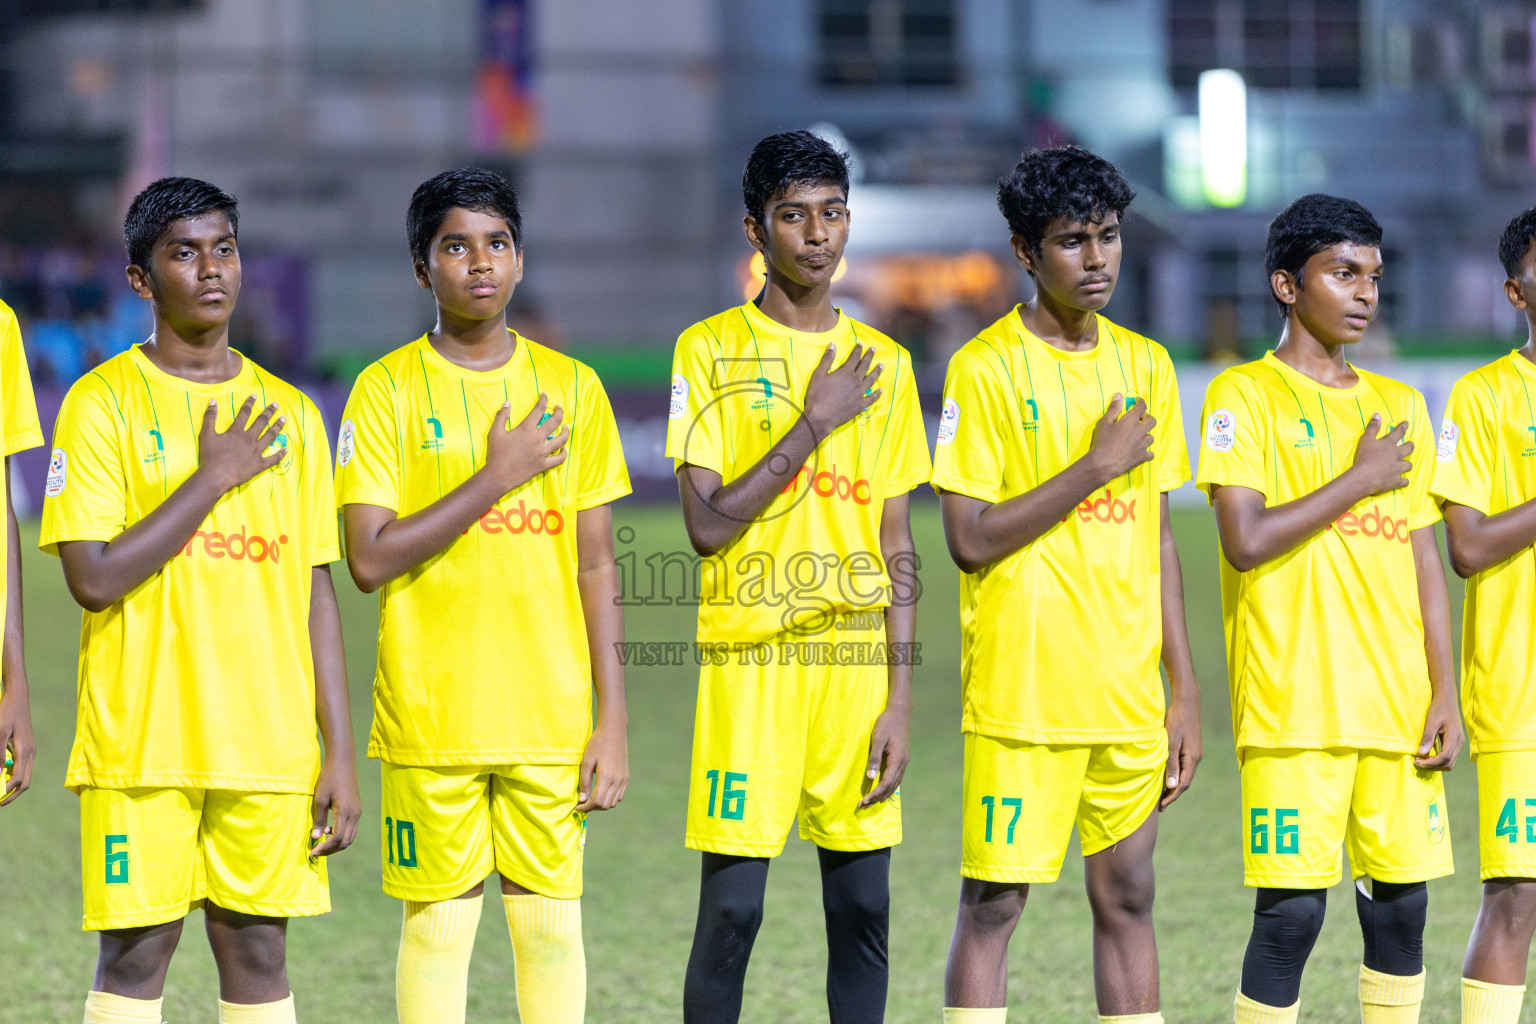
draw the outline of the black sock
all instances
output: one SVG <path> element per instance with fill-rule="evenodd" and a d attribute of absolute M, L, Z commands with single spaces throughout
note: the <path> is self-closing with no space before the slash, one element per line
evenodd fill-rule
<path fill-rule="evenodd" d="M 685 978 L 683 1019 L 686 1024 L 734 1024 L 739 1019 L 746 972 L 754 941 L 763 915 L 763 903 L 769 864 L 768 858 L 742 857 L 707 852 L 703 853 L 698 918 Z"/>
<path fill-rule="evenodd" d="M 827 995 L 831 1024 L 877 1024 L 884 1020 L 889 975 L 888 946 L 890 848 L 849 853 L 818 848 L 822 880 L 828 951 Z"/>
<path fill-rule="evenodd" d="M 1326 910 L 1326 889 L 1305 890 L 1262 888 L 1257 891 L 1253 929 L 1243 962 L 1240 990 L 1247 998 L 1268 1006 L 1289 1007 L 1298 1001 L 1302 972 L 1321 928 Z"/>

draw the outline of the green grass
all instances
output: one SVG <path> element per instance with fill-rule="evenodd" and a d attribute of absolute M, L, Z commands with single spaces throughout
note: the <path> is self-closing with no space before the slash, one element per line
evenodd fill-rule
<path fill-rule="evenodd" d="M 698 856 L 682 847 L 695 677 L 690 667 L 629 670 L 631 785 L 624 804 L 590 821 L 584 914 L 589 967 L 589 1016 L 593 1022 L 676 1022 L 695 909 Z M 0 1012 L 5 1021 L 76 1021 L 94 969 L 95 936 L 80 932 L 78 802 L 61 785 L 72 730 L 77 621 L 54 560 L 35 551 L 35 526 L 24 530 L 24 560 L 35 724 L 42 748 L 32 791 L 0 815 Z M 1172 1022 L 1228 1021 L 1253 905 L 1241 882 L 1239 801 L 1224 672 L 1213 524 L 1207 511 L 1176 512 L 1196 664 L 1205 689 L 1205 759 L 1194 787 L 1160 822 L 1157 913 L 1165 1016 Z M 914 506 L 914 530 L 924 565 L 912 765 L 902 789 L 907 840 L 893 855 L 890 1021 L 938 1021 L 945 956 L 958 888 L 960 759 L 956 571 L 945 554 L 935 505 Z M 401 907 L 379 890 L 377 764 L 361 766 L 366 821 L 356 847 L 331 861 L 333 914 L 292 924 L 289 969 L 302 1020 L 394 1021 L 393 974 Z M 766 915 L 748 977 L 744 1022 L 824 1021 L 824 953 L 816 860 L 811 846 L 793 838 L 771 872 Z M 1074 848 L 1058 884 L 1036 887 L 1012 945 L 1010 988 L 1016 1019 L 1044 1022 L 1094 1021 L 1089 927 L 1080 860 Z M 1449 778 L 1450 821 L 1460 873 L 1433 884 L 1426 952 L 1429 981 L 1423 1024 L 1459 1021 L 1458 966 L 1477 906 L 1474 776 L 1466 759 Z M 1329 921 L 1309 966 L 1302 998 L 1308 1021 L 1358 1020 L 1355 990 L 1360 941 L 1347 881 L 1330 894 Z M 488 901 L 471 976 L 469 1021 L 515 1020 L 510 946 L 499 907 Z M 217 989 L 214 967 L 194 913 L 168 978 L 165 1016 L 175 1024 L 212 1021 Z M 360 739 L 367 731 L 376 618 L 373 600 L 355 592 L 342 570 L 337 575 L 349 652 L 355 725 Z M 641 553 L 687 549 L 675 508 L 623 507 L 616 518 L 637 531 L 631 547 Z M 629 608 L 630 639 L 692 639 L 693 608 Z"/>

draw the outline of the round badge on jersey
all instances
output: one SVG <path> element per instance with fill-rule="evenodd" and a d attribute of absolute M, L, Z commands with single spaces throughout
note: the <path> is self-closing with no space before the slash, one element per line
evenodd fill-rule
<path fill-rule="evenodd" d="M 1460 433 L 1459 428 L 1451 419 L 1447 418 L 1443 422 L 1437 441 L 1436 456 L 1438 461 L 1447 462 L 1454 458 L 1458 444 Z"/>
<path fill-rule="evenodd" d="M 51 454 L 45 488 L 45 496 L 54 497 L 60 494 L 65 489 L 66 481 L 67 458 L 64 448 L 55 448 Z"/>
<path fill-rule="evenodd" d="M 355 428 L 352 420 L 348 419 L 341 425 L 338 438 L 337 454 L 338 464 L 343 467 L 349 464 L 353 457 L 355 449 Z"/>
<path fill-rule="evenodd" d="M 942 445 L 951 443 L 956 435 L 960 410 L 957 402 L 953 398 L 947 397 L 943 400 L 941 416 L 937 434 L 937 443 Z"/>
<path fill-rule="evenodd" d="M 1207 419 L 1205 434 L 1205 443 L 1212 451 L 1223 453 L 1230 451 L 1234 447 L 1236 434 L 1235 418 L 1229 409 L 1217 409 Z"/>
<path fill-rule="evenodd" d="M 672 376 L 669 410 L 669 419 L 677 419 L 682 417 L 686 411 L 689 385 L 685 378 L 677 373 Z"/>

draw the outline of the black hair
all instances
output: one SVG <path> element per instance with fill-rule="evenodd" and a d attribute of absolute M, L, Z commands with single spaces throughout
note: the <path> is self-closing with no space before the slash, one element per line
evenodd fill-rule
<path fill-rule="evenodd" d="M 1519 278 L 1524 258 L 1536 236 L 1536 207 L 1532 207 L 1519 214 L 1506 225 L 1499 243 L 1499 257 L 1508 278 Z"/>
<path fill-rule="evenodd" d="M 443 221 L 452 209 L 459 208 L 498 216 L 508 224 L 514 247 L 521 252 L 521 217 L 516 192 L 508 180 L 499 173 L 481 168 L 462 166 L 439 174 L 418 186 L 412 195 L 407 214 L 407 233 L 412 258 L 419 262 L 426 262 L 428 250 Z"/>
<path fill-rule="evenodd" d="M 754 148 L 743 172 L 742 191 L 747 214 L 762 224 L 766 204 L 793 189 L 805 189 L 834 184 L 847 196 L 849 189 L 849 169 L 848 156 L 823 137 L 804 129 L 771 135 L 761 140 Z"/>
<path fill-rule="evenodd" d="M 149 270 L 154 246 L 173 222 L 212 211 L 223 211 L 228 219 L 232 235 L 238 236 L 238 204 L 234 197 L 206 181 L 184 177 L 166 177 L 153 182 L 134 197 L 125 216 L 124 235 L 130 264 Z"/>
<path fill-rule="evenodd" d="M 1076 222 L 1100 224 L 1110 213 L 1120 216 L 1136 196 L 1121 172 L 1110 162 L 1078 146 L 1064 145 L 1026 152 L 1012 170 L 997 181 L 997 203 L 1013 234 L 1021 236 L 1036 255 L 1041 254 L 1045 232 L 1051 223 L 1063 217 Z"/>
<path fill-rule="evenodd" d="M 1335 245 L 1346 243 L 1380 247 L 1383 235 L 1381 225 L 1364 206 L 1355 201 L 1314 192 L 1296 199 L 1271 221 L 1268 227 L 1265 256 L 1266 277 L 1271 280 L 1275 272 L 1283 270 L 1292 274 L 1300 285 L 1304 266 L 1311 257 Z M 1274 295 L 1284 317 L 1288 315 L 1289 307 Z"/>

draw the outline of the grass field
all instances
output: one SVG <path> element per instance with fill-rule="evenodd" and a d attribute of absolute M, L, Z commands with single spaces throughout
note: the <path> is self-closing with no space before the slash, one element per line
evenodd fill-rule
<path fill-rule="evenodd" d="M 590 983 L 588 1019 L 595 1022 L 676 1022 L 695 909 L 698 856 L 681 847 L 695 679 L 690 668 L 632 668 L 628 677 L 632 780 L 625 803 L 590 820 L 584 912 Z M 76 1021 L 94 969 L 95 936 L 80 932 L 78 802 L 61 785 L 72 729 L 78 612 L 67 596 L 55 560 L 36 552 L 36 527 L 24 528 L 26 604 L 35 725 L 42 749 L 31 793 L 0 813 L 0 1021 Z M 1176 513 L 1196 663 L 1205 691 L 1205 759 L 1193 789 L 1162 819 L 1157 859 L 1163 1010 L 1170 1023 L 1227 1021 L 1251 918 L 1251 895 L 1241 884 L 1239 807 L 1221 638 L 1214 527 L 1207 511 Z M 944 961 L 958 887 L 960 757 L 958 679 L 957 573 L 945 554 L 935 503 L 914 506 L 914 530 L 924 565 L 912 765 L 902 789 L 907 841 L 894 853 L 889 1021 L 938 1021 Z M 290 928 L 290 972 L 302 1020 L 393 1022 L 393 975 L 401 907 L 380 891 L 377 764 L 361 766 L 365 818 L 359 842 L 331 862 L 333 913 Z M 816 859 L 810 846 L 794 838 L 771 872 L 767 912 L 749 973 L 743 1021 L 775 1023 L 824 1020 L 824 950 Z M 1036 887 L 1012 946 L 1010 996 L 1018 1021 L 1094 1021 L 1088 913 L 1082 893 L 1082 866 L 1074 848 L 1059 884 Z M 1450 822 L 1460 873 L 1433 884 L 1426 948 L 1429 982 L 1423 1024 L 1459 1021 L 1459 964 L 1477 903 L 1474 772 L 1465 757 L 1449 780 Z M 1360 939 L 1347 881 L 1330 894 L 1329 922 L 1311 960 L 1303 992 L 1304 1020 L 1333 1022 L 1359 1020 L 1355 992 Z M 510 944 L 498 906 L 488 901 L 471 976 L 469 1021 L 515 1021 Z M 213 1021 L 217 988 L 213 963 L 193 916 L 167 983 L 165 1016 L 174 1024 Z M 367 732 L 376 618 L 374 600 L 357 593 L 338 571 L 359 746 Z M 641 553 L 687 549 L 674 508 L 622 507 L 615 518 L 637 531 L 631 546 Z M 692 607 L 630 608 L 630 639 L 689 640 L 694 632 Z M 1106 643 L 1114 642 L 1115 623 L 1105 623 Z"/>

